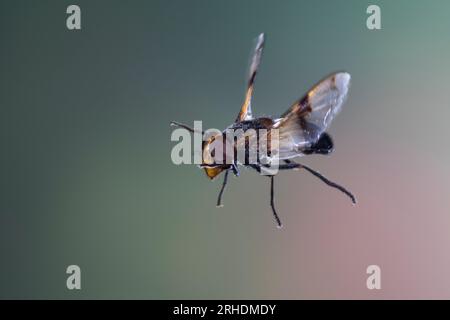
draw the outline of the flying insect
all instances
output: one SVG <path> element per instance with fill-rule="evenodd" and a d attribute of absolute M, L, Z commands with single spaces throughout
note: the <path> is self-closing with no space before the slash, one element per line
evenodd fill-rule
<path fill-rule="evenodd" d="M 277 157 L 280 162 L 277 166 L 277 170 L 286 170 L 303 169 L 312 174 L 329 186 L 337 189 L 349 197 L 353 204 L 356 204 L 356 199 L 352 193 L 342 186 L 332 181 L 313 169 L 291 159 L 312 154 L 330 154 L 334 148 L 333 140 L 326 131 L 335 117 L 340 111 L 347 98 L 351 77 L 349 73 L 343 72 L 336 72 L 326 77 L 313 86 L 303 97 L 293 103 L 291 107 L 279 117 L 266 117 L 254 118 L 252 111 L 252 100 L 255 79 L 261 60 L 265 42 L 265 34 L 260 34 L 257 38 L 250 65 L 245 99 L 235 121 L 226 130 L 235 130 L 240 129 L 244 131 L 250 130 L 265 129 L 269 137 L 272 132 L 277 131 Z M 222 197 L 227 184 L 229 172 L 239 175 L 239 166 L 249 167 L 260 173 L 270 165 L 259 160 L 255 163 L 249 163 L 248 158 L 248 150 L 252 148 L 258 148 L 260 136 L 256 137 L 257 144 L 249 145 L 248 137 L 234 142 L 234 156 L 236 153 L 236 148 L 240 145 L 246 149 L 245 161 L 238 162 L 235 156 L 232 163 L 226 162 L 218 163 L 210 157 L 206 156 L 214 141 L 219 139 L 220 135 L 208 138 L 202 145 L 203 155 L 201 167 L 209 178 L 213 179 L 224 172 L 224 177 L 217 201 L 217 206 L 222 206 Z M 274 205 L 274 180 L 275 174 L 269 174 L 270 182 L 270 203 L 273 215 L 278 227 L 282 228 L 282 224 Z M 171 125 L 185 128 L 194 134 L 195 129 L 172 120 Z"/>

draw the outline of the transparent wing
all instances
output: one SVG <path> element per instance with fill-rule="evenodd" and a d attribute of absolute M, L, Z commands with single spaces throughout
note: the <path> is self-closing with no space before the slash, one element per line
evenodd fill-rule
<path fill-rule="evenodd" d="M 350 74 L 343 72 L 338 72 L 327 77 L 315 85 L 305 96 L 294 103 L 281 117 L 275 121 L 274 128 L 279 129 L 279 137 L 280 159 L 286 159 L 301 155 L 302 151 L 318 141 L 320 137 L 327 129 L 333 119 L 339 112 L 346 99 L 350 84 Z"/>
<path fill-rule="evenodd" d="M 260 64 L 261 59 L 264 46 L 265 38 L 264 34 L 262 33 L 256 38 L 256 45 L 252 55 L 249 71 L 248 78 L 247 89 L 244 102 L 238 115 L 235 122 L 238 122 L 252 119 L 251 101 L 253 92 L 254 83 L 257 71 Z"/>

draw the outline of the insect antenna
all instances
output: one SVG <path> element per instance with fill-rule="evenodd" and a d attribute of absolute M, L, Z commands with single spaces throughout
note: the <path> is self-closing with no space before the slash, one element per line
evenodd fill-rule
<path fill-rule="evenodd" d="M 180 122 L 172 121 L 170 123 L 171 126 L 175 126 L 183 128 L 193 133 L 196 132 L 204 134 L 203 133 L 205 132 L 201 132 L 190 127 L 184 124 L 178 123 Z"/>

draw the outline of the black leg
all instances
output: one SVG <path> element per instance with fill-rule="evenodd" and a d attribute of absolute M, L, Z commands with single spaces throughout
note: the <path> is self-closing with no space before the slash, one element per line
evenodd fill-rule
<path fill-rule="evenodd" d="M 222 186 L 218 196 L 217 203 L 217 207 L 221 207 L 223 206 L 222 201 L 222 196 L 227 184 L 228 174 L 229 174 L 229 170 L 226 170 Z"/>
<path fill-rule="evenodd" d="M 331 187 L 335 188 L 347 195 L 351 200 L 353 204 L 356 204 L 356 199 L 353 194 L 342 186 L 332 181 L 331 181 L 324 176 L 318 172 L 309 167 L 289 160 L 285 160 L 286 164 L 284 165 L 280 165 L 279 168 L 281 170 L 287 170 L 291 169 L 302 168 L 306 170 L 321 180 L 326 184 Z"/>
<path fill-rule="evenodd" d="M 278 228 L 282 228 L 282 224 L 276 212 L 274 205 L 274 176 L 270 176 L 271 182 L 271 188 L 270 195 L 271 197 L 270 202 L 273 214 L 276 221 L 277 225 Z"/>
<path fill-rule="evenodd" d="M 252 164 L 248 165 L 253 169 L 257 171 L 259 173 L 261 173 L 261 169 L 259 165 L 250 165 Z"/>
<path fill-rule="evenodd" d="M 192 128 L 186 125 L 173 121 L 171 121 L 170 124 L 171 126 L 175 126 L 183 128 L 193 133 L 197 131 Z M 202 132 L 201 132 L 202 134 L 204 133 Z"/>
<path fill-rule="evenodd" d="M 231 167 L 231 168 L 233 171 L 233 173 L 236 174 L 234 175 L 238 177 L 240 174 L 238 167 L 236 164 L 232 164 Z"/>

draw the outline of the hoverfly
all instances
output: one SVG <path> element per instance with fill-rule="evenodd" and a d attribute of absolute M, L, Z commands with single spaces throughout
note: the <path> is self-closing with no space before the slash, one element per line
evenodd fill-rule
<path fill-rule="evenodd" d="M 247 89 L 244 102 L 234 123 L 227 128 L 248 130 L 262 128 L 267 129 L 269 133 L 274 129 L 278 129 L 278 157 L 281 162 L 278 166 L 278 170 L 304 169 L 318 178 L 329 186 L 337 189 L 345 194 L 351 199 L 352 203 L 357 204 L 354 195 L 342 186 L 328 179 L 320 173 L 305 165 L 293 161 L 292 158 L 313 154 L 330 154 L 333 150 L 333 141 L 331 137 L 326 131 L 334 117 L 338 114 L 347 97 L 351 79 L 350 74 L 343 72 L 334 73 L 320 81 L 309 90 L 307 94 L 297 101 L 284 113 L 278 118 L 261 117 L 257 118 L 253 117 L 251 103 L 255 79 L 261 59 L 265 41 L 265 37 L 263 33 L 256 38 L 256 46 L 253 52 L 248 75 Z M 248 163 L 247 160 L 241 163 L 235 160 L 232 164 L 226 163 L 217 164 L 209 159 L 204 158 L 200 167 L 204 169 L 207 176 L 212 180 L 224 171 L 224 177 L 217 201 L 217 207 L 222 206 L 222 196 L 227 184 L 228 176 L 231 170 L 237 177 L 239 174 L 238 165 L 249 167 L 260 173 L 267 165 L 260 163 Z M 270 203 L 273 215 L 278 227 L 282 228 L 282 224 L 274 205 L 274 175 L 267 175 L 270 179 Z M 206 152 L 215 139 L 212 137 L 203 142 L 202 149 Z M 195 129 L 172 120 L 171 125 L 185 128 L 194 134 Z M 245 141 L 245 148 L 249 147 Z"/>

